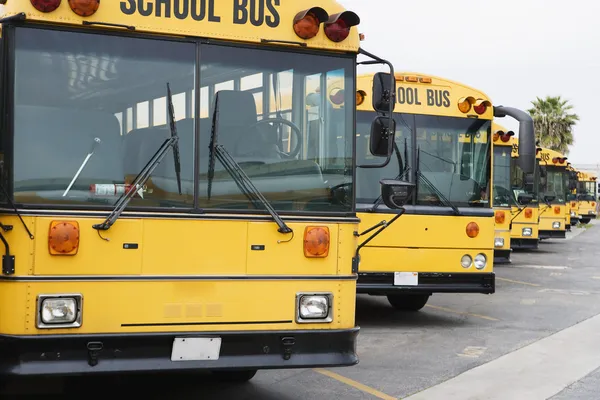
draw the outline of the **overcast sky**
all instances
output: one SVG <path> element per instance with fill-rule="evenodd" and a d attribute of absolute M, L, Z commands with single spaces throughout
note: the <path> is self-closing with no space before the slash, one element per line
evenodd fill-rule
<path fill-rule="evenodd" d="M 504 0 L 500 1 L 482 0 L 338 0 L 348 9 L 357 13 L 362 19 L 358 30 L 367 36 L 361 47 L 391 61 L 397 71 L 422 72 L 458 81 L 481 90 L 489 96 L 494 104 L 516 107 L 527 110 L 536 96 L 561 95 L 572 103 L 581 119 L 574 131 L 575 141 L 568 158 L 573 163 L 600 163 L 600 0 Z M 518 124 L 507 118 L 498 121 L 509 129 L 517 130 Z"/>

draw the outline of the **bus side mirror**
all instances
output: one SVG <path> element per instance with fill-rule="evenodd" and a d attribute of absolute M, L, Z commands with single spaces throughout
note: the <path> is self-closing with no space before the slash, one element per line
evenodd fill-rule
<path fill-rule="evenodd" d="M 533 200 L 533 196 L 529 194 L 520 193 L 517 199 L 518 203 L 522 205 L 526 205 L 530 204 Z"/>
<path fill-rule="evenodd" d="M 387 157 L 392 154 L 395 131 L 395 120 L 391 118 L 379 116 L 372 122 L 370 137 L 370 153 L 375 156 Z"/>
<path fill-rule="evenodd" d="M 415 185 L 406 181 L 385 179 L 387 180 L 380 180 L 382 200 L 387 207 L 391 209 L 400 209 L 408 202 L 412 195 Z"/>
<path fill-rule="evenodd" d="M 373 93 L 372 102 L 373 109 L 379 113 L 389 114 L 394 111 L 395 105 L 395 100 L 396 86 L 395 77 L 388 73 L 380 73 L 382 72 L 374 74 L 372 92 Z"/>

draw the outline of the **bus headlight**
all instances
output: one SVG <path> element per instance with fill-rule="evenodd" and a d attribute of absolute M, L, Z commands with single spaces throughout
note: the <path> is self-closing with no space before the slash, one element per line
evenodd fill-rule
<path fill-rule="evenodd" d="M 82 316 L 82 295 L 78 294 L 53 294 L 51 295 L 39 295 L 38 300 L 37 327 L 41 329 L 60 328 L 77 328 L 81 326 Z"/>
<path fill-rule="evenodd" d="M 500 247 L 500 248 L 504 246 L 505 240 L 504 242 L 504 238 L 495 238 L 494 245 L 496 247 Z"/>
<path fill-rule="evenodd" d="M 522 231 L 522 236 L 532 236 L 532 228 L 523 228 Z"/>
<path fill-rule="evenodd" d="M 559 222 L 553 222 L 552 227 L 554 229 L 560 229 L 561 227 L 561 223 Z"/>
<path fill-rule="evenodd" d="M 485 268 L 487 264 L 487 259 L 485 255 L 483 254 L 477 254 L 475 257 L 474 261 L 475 267 L 479 270 L 481 270 Z"/>
<path fill-rule="evenodd" d="M 466 254 L 462 256 L 461 261 L 461 266 L 464 268 L 468 268 L 472 265 L 473 261 L 471 257 L 467 254 Z"/>
<path fill-rule="evenodd" d="M 332 293 L 300 293 L 296 295 L 297 301 L 297 323 L 316 323 L 331 322 L 332 320 L 331 314 L 332 306 Z"/>

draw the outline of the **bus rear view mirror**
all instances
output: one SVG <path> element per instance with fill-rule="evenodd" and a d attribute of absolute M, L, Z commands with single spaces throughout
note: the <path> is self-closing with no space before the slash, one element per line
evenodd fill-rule
<path fill-rule="evenodd" d="M 533 196 L 530 194 L 520 193 L 517 199 L 520 205 L 527 205 L 531 203 L 533 200 Z"/>
<path fill-rule="evenodd" d="M 386 179 L 387 180 L 380 180 L 382 200 L 387 207 L 391 209 L 400 209 L 408 202 L 412 195 L 415 185 L 406 181 Z"/>
<path fill-rule="evenodd" d="M 373 156 L 388 157 L 393 152 L 393 146 L 395 130 L 395 120 L 392 118 L 378 116 L 372 123 L 370 137 L 370 151 Z"/>
<path fill-rule="evenodd" d="M 378 112 L 388 114 L 392 113 L 395 107 L 395 100 L 396 84 L 394 76 L 388 73 L 380 73 L 375 74 L 373 78 L 373 83 L 372 94 L 373 92 L 372 103 L 373 109 Z"/>

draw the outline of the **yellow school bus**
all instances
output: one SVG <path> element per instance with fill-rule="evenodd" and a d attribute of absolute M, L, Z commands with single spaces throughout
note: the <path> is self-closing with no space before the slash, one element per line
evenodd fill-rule
<path fill-rule="evenodd" d="M 372 225 L 384 215 L 386 219 L 403 212 L 400 221 L 364 246 L 359 268 L 358 293 L 386 296 L 393 307 L 400 310 L 415 311 L 424 307 L 432 293 L 495 293 L 495 276 L 493 271 L 494 215 L 489 199 L 493 194 L 490 186 L 492 173 L 491 125 L 495 114 L 499 117 L 510 115 L 522 120 L 522 137 L 526 144 L 525 153 L 534 154 L 533 125 L 530 117 L 508 107 L 493 107 L 488 97 L 480 91 L 446 79 L 418 73 L 396 73 L 396 91 L 394 156 L 384 169 L 363 168 L 376 161 L 368 152 L 371 137 L 368 130 L 375 113 L 369 101 L 373 79 L 372 75 L 358 76 L 357 111 L 357 208 L 363 229 Z M 399 178 L 410 181 L 416 185 L 410 200 L 397 212 L 383 205 L 376 183 L 382 178 Z M 525 170 L 533 170 L 533 163 L 524 166 Z"/>
<path fill-rule="evenodd" d="M 247 381 L 260 369 L 352 365 L 358 363 L 355 347 L 359 329 L 355 324 L 357 218 L 353 195 L 354 169 L 356 60 L 359 52 L 358 16 L 334 1 L 121 1 L 6 0 L 1 2 L 2 118 L 0 239 L 4 248 L 0 286 L 0 375 L 86 374 L 116 372 L 209 370 L 226 379 Z M 306 96 L 317 88 L 328 94 L 331 82 L 344 85 L 334 96 L 352 106 L 334 109 L 325 101 L 310 105 Z M 293 100 L 283 106 L 283 95 Z"/>
<path fill-rule="evenodd" d="M 567 223 L 566 230 L 570 231 L 572 226 L 576 226 L 579 222 L 580 218 L 579 209 L 579 204 L 577 200 L 577 194 L 576 194 L 578 179 L 578 171 L 573 167 L 571 163 L 567 163 L 568 184 L 567 205 L 567 209 L 566 213 Z"/>
<path fill-rule="evenodd" d="M 492 122 L 493 171 L 492 181 L 493 195 L 491 199 L 495 217 L 494 258 L 494 264 L 510 262 L 511 248 L 511 213 L 512 207 L 516 202 L 512 191 L 511 172 L 511 168 L 513 137 L 514 133 L 508 130 L 495 122 Z"/>
<path fill-rule="evenodd" d="M 537 157 L 540 168 L 539 181 L 540 203 L 539 228 L 539 236 L 540 240 L 554 238 L 566 238 L 566 205 L 568 193 L 568 189 L 567 158 L 558 152 L 547 148 L 538 148 Z"/>
<path fill-rule="evenodd" d="M 597 198 L 598 200 L 597 178 L 596 174 L 592 172 L 578 171 L 578 180 L 576 192 L 577 192 L 577 197 L 580 219 L 581 223 L 588 224 L 591 220 L 596 218 L 597 214 Z"/>
<path fill-rule="evenodd" d="M 535 167 L 533 175 L 524 173 L 519 164 L 519 138 L 514 137 L 514 132 L 504 132 L 509 137 L 512 148 L 511 159 L 511 181 L 513 197 L 515 201 L 511 208 L 511 250 L 526 250 L 537 249 L 539 246 L 539 181 L 538 177 L 540 172 L 539 166 L 536 159 Z"/>

